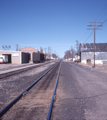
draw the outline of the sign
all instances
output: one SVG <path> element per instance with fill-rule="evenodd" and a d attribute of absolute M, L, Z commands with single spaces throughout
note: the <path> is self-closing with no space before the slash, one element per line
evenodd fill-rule
<path fill-rule="evenodd" d="M 19 53 L 14 53 L 13 52 L 12 57 L 19 57 Z"/>

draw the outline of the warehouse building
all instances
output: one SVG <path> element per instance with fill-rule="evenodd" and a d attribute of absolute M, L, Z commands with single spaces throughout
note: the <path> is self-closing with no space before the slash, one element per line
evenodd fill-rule
<path fill-rule="evenodd" d="M 80 43 L 79 50 L 80 60 L 81 62 L 86 64 L 90 62 L 92 65 L 94 61 L 94 43 Z M 95 64 L 103 64 L 107 63 L 107 43 L 95 43 Z"/>
<path fill-rule="evenodd" d="M 20 51 L 10 51 L 4 50 L 0 50 L 0 55 L 4 55 L 8 56 L 8 63 L 15 63 L 20 64 L 25 63 L 29 63 L 30 59 L 30 54 L 29 53 L 25 53 Z"/>
<path fill-rule="evenodd" d="M 32 56 L 33 52 L 38 52 L 38 50 L 34 48 L 30 47 L 26 47 L 19 50 L 19 51 L 27 53 L 30 53 L 31 55 L 31 62 L 32 60 Z"/>

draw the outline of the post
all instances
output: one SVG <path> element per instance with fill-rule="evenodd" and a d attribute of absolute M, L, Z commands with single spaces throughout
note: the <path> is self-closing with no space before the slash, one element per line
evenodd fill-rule
<path fill-rule="evenodd" d="M 95 67 L 95 50 L 96 52 L 95 47 L 95 40 L 96 30 L 102 30 L 98 28 L 100 26 L 98 25 L 97 29 L 96 27 L 96 23 L 101 23 L 102 25 L 102 22 L 97 22 L 93 21 L 95 22 L 87 22 L 90 23 L 94 23 L 94 25 L 87 25 L 91 27 L 94 26 L 94 28 L 88 28 L 88 30 L 94 30 L 94 60 L 93 67 Z"/>
<path fill-rule="evenodd" d="M 96 22 L 94 22 L 94 66 L 92 67 L 95 67 L 95 32 L 96 26 Z"/>

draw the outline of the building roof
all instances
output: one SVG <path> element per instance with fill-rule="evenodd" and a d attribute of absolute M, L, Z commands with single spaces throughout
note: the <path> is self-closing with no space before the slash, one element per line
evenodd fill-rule
<path fill-rule="evenodd" d="M 80 43 L 79 50 L 79 52 L 94 52 L 94 43 Z M 95 52 L 107 52 L 107 43 L 95 43 Z"/>
<path fill-rule="evenodd" d="M 26 47 L 19 50 L 20 51 L 29 51 L 30 52 L 31 51 L 38 52 L 38 50 L 34 48 L 30 47 Z"/>

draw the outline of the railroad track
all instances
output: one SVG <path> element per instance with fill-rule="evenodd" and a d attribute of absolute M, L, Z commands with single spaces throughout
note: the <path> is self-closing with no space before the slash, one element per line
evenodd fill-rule
<path fill-rule="evenodd" d="M 1 73 L 0 74 L 0 79 L 4 79 L 3 78 L 11 76 L 17 74 L 21 73 L 34 68 L 39 67 L 43 65 L 45 65 L 49 63 L 50 63 L 52 62 L 48 62 L 39 64 L 34 65 L 34 64 L 27 65 L 16 67 L 16 70 L 15 68 L 10 70 L 8 70 L 6 71 L 8 72 L 4 71 Z"/>
<path fill-rule="evenodd" d="M 28 99 L 29 98 L 25 99 L 24 98 L 30 95 L 30 90 L 32 95 L 33 93 L 34 91 L 35 93 L 35 88 L 32 93 L 32 89 L 33 89 L 35 85 L 36 89 L 36 95 L 37 93 L 40 97 L 40 94 L 43 94 L 41 95 L 42 97 L 44 92 L 46 95 L 46 91 L 49 95 L 49 98 L 52 97 L 52 99 L 50 103 L 49 111 L 48 111 L 46 120 L 50 120 L 52 109 L 53 104 L 54 100 L 54 96 L 56 91 L 57 86 L 60 72 L 61 68 L 61 63 L 59 62 L 57 63 L 48 70 L 34 82 L 27 88 L 21 93 L 13 100 L 0 111 L 0 118 L 2 119 L 5 114 L 8 114 L 9 109 L 11 110 L 13 108 L 13 106 L 16 110 L 18 109 L 19 105 L 16 107 L 16 109 L 14 106 L 15 106 L 18 101 L 21 102 L 19 101 L 24 101 L 22 102 L 26 103 Z M 50 88 L 49 89 L 49 90 L 46 89 Z M 38 99 L 36 98 L 35 98 L 36 100 Z M 47 101 L 48 98 L 46 98 Z M 45 101 L 45 100 L 44 98 L 43 100 Z M 42 91 L 43 93 L 40 92 Z M 36 106 L 38 105 L 37 103 Z M 57 74 L 58 72 L 58 76 Z M 37 88 L 36 86 L 37 84 Z M 29 94 L 28 92 L 29 90 Z M 53 92 L 53 96 L 52 94 Z M 32 100 L 31 98 L 30 100 Z M 32 106 L 31 104 L 30 106 Z M 50 91 L 52 92 L 49 92 Z M 35 106 L 35 103 L 34 104 Z"/>
<path fill-rule="evenodd" d="M 1 64 L 6 66 L 7 66 L 7 67 L 3 67 L 3 65 L 0 69 L 0 71 L 3 71 L 11 69 L 24 67 L 27 66 L 33 65 L 37 66 L 41 64 L 46 64 L 51 62 L 53 61 L 45 61 L 42 63 L 29 63 L 21 64 L 17 65 L 17 63 L 14 67 L 14 64 L 12 67 L 10 63 L 9 66 L 7 65 L 9 64 Z"/>

